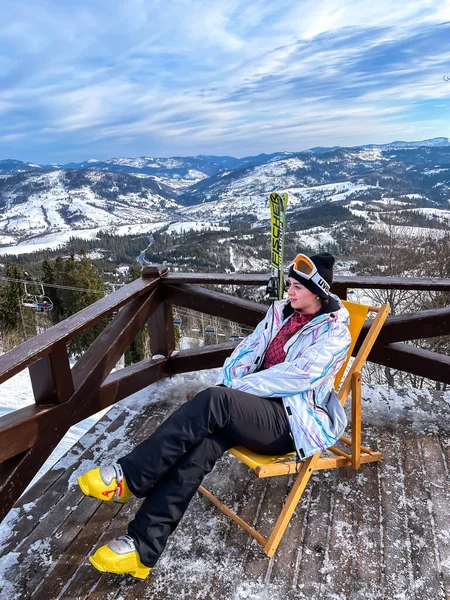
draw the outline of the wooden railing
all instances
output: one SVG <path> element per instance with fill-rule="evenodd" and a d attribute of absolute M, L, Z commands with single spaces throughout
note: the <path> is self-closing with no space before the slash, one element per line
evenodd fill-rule
<path fill-rule="evenodd" d="M 203 288 L 195 284 L 265 285 L 269 275 L 168 273 L 166 267 L 145 267 L 142 277 L 26 342 L 0 357 L 0 384 L 25 368 L 29 369 L 35 401 L 33 405 L 14 411 L 0 418 L 0 521 L 6 515 L 50 454 L 71 426 L 158 380 L 175 374 L 220 366 L 238 342 L 231 342 L 173 353 L 175 342 L 172 306 L 179 306 L 226 319 L 251 327 L 255 327 L 267 311 L 267 306 Z M 450 357 L 401 343 L 406 341 L 450 334 L 450 307 L 442 309 L 389 317 L 370 356 L 370 361 L 450 384 Z M 332 290 L 345 299 L 348 288 L 378 288 L 441 291 L 450 291 L 450 280 L 355 277 L 337 277 Z M 165 358 L 147 359 L 111 374 L 113 367 L 147 322 L 151 352 Z M 67 342 L 113 313 L 118 313 L 71 369 L 67 349 Z"/>

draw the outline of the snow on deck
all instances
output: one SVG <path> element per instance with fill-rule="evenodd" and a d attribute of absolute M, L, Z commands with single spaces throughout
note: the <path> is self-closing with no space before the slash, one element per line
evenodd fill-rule
<path fill-rule="evenodd" d="M 0 527 L 0 588 L 9 600 L 18 598 L 49 599 L 161 599 L 262 600 L 345 599 L 360 600 L 433 598 L 445 600 L 450 593 L 450 492 L 448 467 L 450 459 L 450 393 L 368 387 L 363 390 L 363 444 L 385 453 L 382 463 L 365 464 L 356 472 L 349 468 L 314 473 L 274 558 L 267 558 L 257 543 L 201 496 L 196 495 L 150 578 L 142 583 L 131 578 L 100 574 L 86 560 L 96 547 L 123 533 L 140 501 L 134 499 L 123 505 L 103 503 L 83 496 L 76 486 L 76 476 L 97 465 L 114 460 L 145 438 L 188 395 L 213 384 L 216 371 L 202 371 L 158 382 L 114 406 L 36 485 L 25 494 Z M 243 465 L 227 454 L 206 479 L 204 484 L 267 537 L 292 483 L 290 476 L 259 480 Z"/>

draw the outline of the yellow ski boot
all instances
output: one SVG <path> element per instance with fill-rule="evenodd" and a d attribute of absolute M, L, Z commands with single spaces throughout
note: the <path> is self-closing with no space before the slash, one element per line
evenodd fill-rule
<path fill-rule="evenodd" d="M 129 574 L 138 579 L 144 579 L 151 573 L 151 568 L 144 565 L 141 561 L 133 539 L 129 535 L 124 535 L 114 539 L 106 545 L 99 548 L 89 560 L 96 569 L 102 572 L 107 572 L 117 574 Z"/>
<path fill-rule="evenodd" d="M 112 501 L 120 503 L 125 503 L 127 499 L 133 495 L 129 489 L 123 474 L 123 471 L 119 464 L 115 463 L 104 467 L 92 469 L 78 478 L 78 484 L 83 494 L 108 502 Z"/>

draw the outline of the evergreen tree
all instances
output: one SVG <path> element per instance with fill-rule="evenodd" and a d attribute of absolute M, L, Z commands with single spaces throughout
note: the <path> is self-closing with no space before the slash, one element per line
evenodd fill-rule
<path fill-rule="evenodd" d="M 24 285 L 15 281 L 9 281 L 1 288 L 0 303 L 0 325 L 2 332 L 7 333 L 18 329 L 21 324 L 21 316 L 20 307 L 22 299 L 25 293 L 24 289 Z M 13 279 L 25 279 L 23 271 L 19 266 L 12 263 L 7 263 L 5 277 Z"/>
<path fill-rule="evenodd" d="M 5 338 L 11 338 L 10 342 L 4 343 L 4 350 L 10 349 L 9 346 L 13 347 L 24 340 L 36 335 L 36 328 L 35 313 L 32 307 L 25 307 L 22 302 L 25 295 L 25 285 L 16 281 L 9 281 L 1 288 L 0 295 L 0 328 L 5 342 Z M 24 280 L 29 278 L 28 274 L 26 275 L 21 267 L 13 263 L 8 263 L 6 269 L 6 277 L 17 280 L 20 279 Z M 37 290 L 29 286 L 28 292 L 35 294 Z M 29 301 L 34 301 L 34 295 Z"/>
<path fill-rule="evenodd" d="M 100 299 L 104 296 L 104 285 L 100 275 L 93 265 L 91 261 L 86 255 L 85 249 L 80 249 L 80 259 L 78 261 L 73 253 L 65 263 L 64 274 L 64 282 L 59 282 L 67 286 L 81 288 L 88 291 L 60 290 L 63 297 L 64 310 L 66 317 L 76 313 Z M 78 336 L 69 343 L 69 348 L 71 353 L 79 356 L 92 343 L 107 324 L 107 319 L 103 319 L 100 323 L 89 329 Z"/>
<path fill-rule="evenodd" d="M 100 299 L 104 296 L 104 286 L 101 276 L 82 248 L 77 257 L 73 251 L 68 259 L 57 257 L 54 262 L 44 258 L 38 272 L 34 270 L 38 280 L 53 286 L 64 286 L 61 288 L 44 286 L 44 295 L 49 297 L 53 304 L 53 310 L 46 314 L 37 314 L 32 306 L 23 306 L 22 298 L 27 298 L 27 303 L 32 304 L 42 297 L 42 284 L 23 284 L 16 281 L 11 281 L 0 287 L 0 331 L 3 337 L 3 347 L 8 349 L 37 334 L 38 330 L 37 321 L 43 317 L 56 324 L 76 313 Z M 85 351 L 107 324 L 107 319 L 103 319 L 100 323 L 80 335 L 69 343 L 69 352 L 79 356 Z M 16 263 L 8 263 L 5 274 L 9 278 L 15 280 L 32 280 L 31 275 Z M 39 330 L 49 325 L 40 322 Z M 65 287 L 80 288 L 80 290 L 64 289 Z M 5 336 L 9 336 L 11 340 L 6 343 Z"/>
<path fill-rule="evenodd" d="M 50 286 L 56 285 L 56 266 L 48 260 L 44 259 L 42 263 L 42 281 L 44 282 L 44 293 L 51 301 L 53 305 L 53 309 L 48 314 L 52 324 L 54 324 L 62 320 L 63 307 L 61 301 L 58 288 L 52 287 L 47 287 L 45 284 L 50 284 Z M 60 258 L 56 260 L 62 261 L 62 259 Z"/>
<path fill-rule="evenodd" d="M 54 304 L 54 307 L 51 314 L 53 323 L 58 323 L 68 316 L 64 304 L 64 295 L 61 290 L 57 288 L 53 288 L 53 292 L 52 300 Z M 58 256 L 52 266 L 52 273 L 51 275 L 53 284 L 64 285 L 65 277 L 64 273 L 65 269 L 65 262 L 62 257 Z M 45 278 L 44 281 L 48 281 Z"/>

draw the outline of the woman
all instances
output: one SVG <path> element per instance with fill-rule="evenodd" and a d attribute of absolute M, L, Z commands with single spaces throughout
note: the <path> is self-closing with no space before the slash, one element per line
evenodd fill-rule
<path fill-rule="evenodd" d="M 202 480 L 226 450 L 239 444 L 261 454 L 280 455 L 295 451 L 299 461 L 333 445 L 343 432 L 346 424 L 345 414 L 333 390 L 334 378 L 346 358 L 350 343 L 348 312 L 336 296 L 330 294 L 334 259 L 328 252 L 309 257 L 299 254 L 289 268 L 287 299 L 275 302 L 252 334 L 242 341 L 226 361 L 216 386 L 202 391 L 167 418 L 150 437 L 114 464 L 89 471 L 77 480 L 83 493 L 106 501 L 124 502 L 133 495 L 145 499 L 128 528 L 128 533 L 99 548 L 89 560 L 98 570 L 116 573 L 128 573 L 138 578 L 146 578 L 164 550 L 169 536 L 176 527 Z"/>

